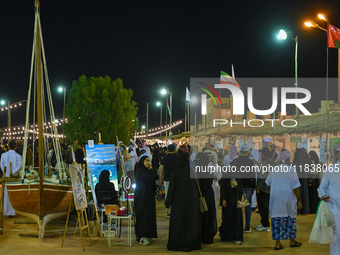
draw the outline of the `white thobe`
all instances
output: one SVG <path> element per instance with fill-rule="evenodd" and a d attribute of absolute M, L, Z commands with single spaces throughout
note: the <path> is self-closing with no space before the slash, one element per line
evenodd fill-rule
<path fill-rule="evenodd" d="M 266 180 L 266 184 L 270 187 L 270 192 L 269 209 L 271 218 L 282 217 L 287 217 L 296 218 L 297 212 L 297 199 L 295 195 L 293 190 L 301 186 L 296 172 L 293 167 L 284 164 L 280 164 L 273 169 L 269 174 Z"/>
<path fill-rule="evenodd" d="M 330 245 L 330 255 L 340 255 L 340 173 L 338 170 L 340 170 L 340 163 L 338 160 L 336 164 L 332 165 L 333 172 L 326 171 L 323 175 L 321 183 L 318 189 L 318 193 L 320 198 L 325 195 L 329 195 L 329 201 L 327 204 L 333 216 L 335 221 L 333 241 Z M 337 172 L 333 171 L 337 169 Z"/>
<path fill-rule="evenodd" d="M 2 154 L 1 157 L 1 163 L 0 161 L 1 168 L 4 172 L 4 167 L 6 167 L 6 177 L 10 177 L 10 162 L 12 162 L 12 173 L 14 174 L 20 171 L 21 165 L 21 155 L 20 155 L 13 150 L 9 150 L 8 152 Z M 15 215 L 15 211 L 11 205 L 8 195 L 7 187 L 5 185 L 4 198 L 4 204 L 3 215 L 6 216 L 13 216 Z"/>

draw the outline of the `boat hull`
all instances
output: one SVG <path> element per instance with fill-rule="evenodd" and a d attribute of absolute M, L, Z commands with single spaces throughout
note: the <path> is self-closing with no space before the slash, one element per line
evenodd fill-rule
<path fill-rule="evenodd" d="M 6 185 L 10 202 L 15 211 L 37 222 L 39 229 L 39 238 L 43 238 L 46 224 L 53 219 L 66 215 L 69 209 L 70 203 L 73 202 L 72 186 L 70 185 L 47 183 L 49 182 L 44 182 L 44 194 L 43 209 L 41 213 L 40 211 L 39 181 L 30 184 L 24 183 L 25 184 L 17 183 L 6 183 Z"/>

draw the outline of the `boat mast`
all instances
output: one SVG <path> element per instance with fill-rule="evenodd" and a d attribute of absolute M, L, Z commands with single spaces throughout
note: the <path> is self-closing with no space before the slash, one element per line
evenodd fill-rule
<path fill-rule="evenodd" d="M 42 73 L 41 68 L 42 70 L 41 61 L 41 48 L 40 31 L 39 22 L 37 22 L 36 45 L 36 61 L 37 83 L 37 98 L 38 132 L 38 147 L 39 153 L 38 157 L 39 161 L 39 171 L 40 181 L 39 190 L 40 200 L 39 219 L 42 220 L 44 215 L 43 211 L 44 191 L 43 183 L 44 169 L 44 160 L 43 137 L 43 131 L 44 133 L 43 124 L 43 117 L 42 88 Z M 40 5 L 39 0 L 35 0 L 35 9 L 36 15 L 40 15 Z"/>

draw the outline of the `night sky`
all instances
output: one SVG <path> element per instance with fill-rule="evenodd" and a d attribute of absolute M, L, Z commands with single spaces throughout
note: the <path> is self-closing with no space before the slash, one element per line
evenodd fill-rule
<path fill-rule="evenodd" d="M 324 13 L 333 25 L 340 27 L 340 1 L 150 1 L 77 0 L 65 1 L 53 1 L 41 0 L 41 21 L 50 81 L 53 92 L 53 98 L 57 119 L 62 117 L 63 95 L 57 92 L 57 87 L 61 85 L 70 90 L 73 82 L 83 75 L 88 77 L 109 76 L 113 79 L 122 78 L 125 87 L 134 90 L 133 100 L 137 102 L 139 107 L 138 116 L 146 114 L 146 102 L 150 104 L 150 128 L 159 124 L 159 110 L 155 103 L 161 100 L 165 106 L 165 97 L 161 97 L 160 90 L 164 87 L 173 93 L 173 120 L 184 119 L 185 87 L 190 87 L 190 78 L 203 77 L 218 78 L 221 70 L 231 73 L 231 64 L 234 64 L 236 78 L 268 77 L 294 77 L 294 58 L 295 44 L 294 40 L 278 41 L 276 37 L 279 29 L 286 29 L 299 37 L 298 60 L 298 77 L 326 77 L 326 33 L 316 28 L 308 28 L 304 26 L 304 21 L 311 20 L 326 28 L 326 23 L 316 17 L 318 13 Z M 1 42 L 0 53 L 0 85 L 1 93 L 0 98 L 16 102 L 26 99 L 29 80 L 30 62 L 33 37 L 34 13 L 34 0 L 4 1 L 1 6 L 0 23 Z M 337 49 L 329 49 L 329 77 L 337 77 Z M 325 100 L 325 85 L 320 85 L 311 96 L 317 110 L 320 100 Z M 14 109 L 13 114 L 13 125 L 24 125 L 24 110 Z M 6 127 L 7 116 L 5 112 L 0 112 L 0 127 Z M 329 100 L 337 100 L 337 88 L 330 88 Z M 145 116 L 139 118 L 141 125 L 145 123 Z M 163 112 L 163 124 L 165 112 L 165 107 Z"/>

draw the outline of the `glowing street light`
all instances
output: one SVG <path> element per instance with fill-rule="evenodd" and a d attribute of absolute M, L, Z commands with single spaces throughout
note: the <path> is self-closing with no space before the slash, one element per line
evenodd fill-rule
<path fill-rule="evenodd" d="M 328 17 L 322 14 L 318 14 L 319 19 L 326 21 L 328 23 L 329 23 L 329 19 L 327 18 Z"/>
<path fill-rule="evenodd" d="M 2 106 L 6 104 L 5 100 L 1 100 L 0 103 Z"/>
<path fill-rule="evenodd" d="M 276 37 L 279 39 L 285 40 L 287 38 L 287 34 L 282 28 L 279 32 L 278 36 Z"/>
<path fill-rule="evenodd" d="M 295 41 L 295 84 L 294 84 L 296 88 L 298 87 L 297 76 L 297 59 L 298 41 L 298 37 L 297 35 L 294 39 L 291 32 L 289 30 L 286 34 L 285 30 L 281 29 L 279 32 L 278 39 L 286 40 L 285 39 L 287 38 L 287 34 L 288 32 L 291 36 L 291 39 Z M 297 117 L 298 115 L 298 111 L 296 106 L 295 108 L 295 113 Z M 295 99 L 297 99 L 297 93 L 295 93 Z"/>

